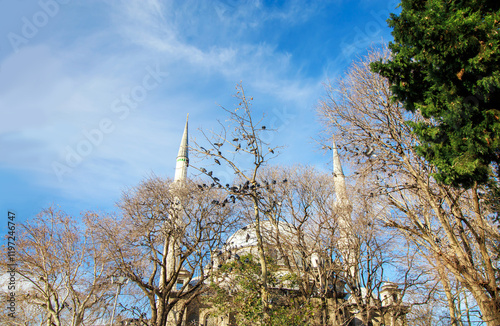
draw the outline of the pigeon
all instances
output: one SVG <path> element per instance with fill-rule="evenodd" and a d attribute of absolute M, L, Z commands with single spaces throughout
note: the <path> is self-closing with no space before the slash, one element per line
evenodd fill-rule
<path fill-rule="evenodd" d="M 369 144 L 365 152 L 362 153 L 369 158 L 373 155 L 374 150 L 373 147 L 372 148 Z"/>

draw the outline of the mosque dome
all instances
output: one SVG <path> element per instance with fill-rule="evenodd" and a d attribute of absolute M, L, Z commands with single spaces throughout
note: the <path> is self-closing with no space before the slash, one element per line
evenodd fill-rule
<path fill-rule="evenodd" d="M 271 246 L 276 244 L 276 239 L 278 239 L 282 242 L 296 242 L 295 229 L 291 224 L 284 222 L 272 223 L 274 222 L 267 220 L 269 221 L 261 221 L 260 224 L 261 235 L 265 244 Z M 251 223 L 240 229 L 230 236 L 226 242 L 224 249 L 236 249 L 253 247 L 257 246 L 257 242 L 256 227 L 255 223 Z"/>
<path fill-rule="evenodd" d="M 269 221 L 260 221 L 260 230 L 264 245 L 269 255 L 277 260 L 278 265 L 284 264 L 283 254 L 289 255 L 289 261 L 299 265 L 303 265 L 304 251 L 309 258 L 312 267 L 316 267 L 319 260 L 319 256 L 313 249 L 313 239 L 309 236 L 301 232 L 301 234 L 304 238 L 299 243 L 299 239 L 297 230 L 293 225 L 286 222 L 280 222 L 276 223 Z M 214 257 L 214 263 L 216 267 L 223 261 L 230 259 L 238 259 L 239 256 L 246 254 L 258 255 L 256 227 L 254 222 L 243 227 L 230 236 L 223 247 Z M 284 252 L 280 252 L 279 247 L 280 245 Z"/>

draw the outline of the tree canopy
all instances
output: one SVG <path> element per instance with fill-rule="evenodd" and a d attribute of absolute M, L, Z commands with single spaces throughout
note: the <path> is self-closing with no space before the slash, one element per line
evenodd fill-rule
<path fill-rule="evenodd" d="M 389 44 L 392 54 L 391 60 L 375 62 L 371 66 L 372 70 L 389 79 L 395 99 L 402 102 L 407 110 L 421 113 L 424 119 L 411 125 L 420 142 L 419 153 L 438 168 L 435 178 L 441 182 L 458 186 L 470 187 L 474 182 L 485 183 L 492 180 L 492 167 L 496 170 L 498 178 L 498 165 L 500 161 L 500 111 L 498 105 L 500 98 L 500 2 L 491 0 L 402 0 L 401 4 L 402 12 L 398 15 L 392 14 L 388 21 L 393 30 L 394 41 Z"/>

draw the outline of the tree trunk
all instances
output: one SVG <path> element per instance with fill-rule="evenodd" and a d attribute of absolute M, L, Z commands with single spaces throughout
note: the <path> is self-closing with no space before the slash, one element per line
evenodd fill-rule
<path fill-rule="evenodd" d="M 256 234 L 258 246 L 259 259 L 261 266 L 261 274 L 262 282 L 261 293 L 261 297 L 263 308 L 264 319 L 264 323 L 266 323 L 268 319 L 268 311 L 269 299 L 267 279 L 267 265 L 265 257 L 264 246 L 260 229 L 260 220 L 258 207 L 258 203 L 256 198 L 252 198 L 254 199 L 254 213 Z"/>
<path fill-rule="evenodd" d="M 451 289 L 451 286 L 448 277 L 447 277 L 443 267 L 439 258 L 437 260 L 436 258 L 437 264 L 437 269 L 445 294 L 447 298 L 448 305 L 450 316 L 450 325 L 453 326 L 458 326 L 456 308 Z"/>
<path fill-rule="evenodd" d="M 326 298 L 324 297 L 322 297 L 321 300 L 322 308 L 321 306 L 322 314 L 322 324 L 324 325 L 328 325 L 328 303 Z"/>
<path fill-rule="evenodd" d="M 181 308 L 177 317 L 176 326 L 182 326 L 183 324 L 184 319 L 184 315 L 186 311 L 187 305 L 185 304 L 183 304 Z"/>
<path fill-rule="evenodd" d="M 500 325 L 500 308 L 496 300 L 489 298 L 483 294 L 481 299 L 476 299 L 481 311 L 483 315 L 482 318 L 485 323 L 489 326 L 496 326 Z"/>

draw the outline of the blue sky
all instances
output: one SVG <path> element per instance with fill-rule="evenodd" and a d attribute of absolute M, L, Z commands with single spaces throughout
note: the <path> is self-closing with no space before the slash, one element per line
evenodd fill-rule
<path fill-rule="evenodd" d="M 173 178 L 177 152 L 186 116 L 190 112 L 190 137 L 200 139 L 199 129 L 217 129 L 217 118 L 224 122 L 225 114 L 217 105 L 234 108 L 235 85 L 241 81 L 247 94 L 254 97 L 255 116 L 265 115 L 270 126 L 280 130 L 272 139 L 272 144 L 286 146 L 275 163 L 304 163 L 327 169 L 332 161 L 320 151 L 312 138 L 318 138 L 321 130 L 315 114 L 315 106 L 324 93 L 323 83 L 340 76 L 347 66 L 370 46 L 392 40 L 385 21 L 397 6 L 397 1 L 368 0 L 298 1 L 241 1 L 231 0 L 209 1 L 120 0 L 96 1 L 42 0 L 38 1 L 0 0 L 0 216 L 0 229 L 5 230 L 7 210 L 15 210 L 19 222 L 27 220 L 43 208 L 53 204 L 75 215 L 86 209 L 112 211 L 123 190 L 136 184 L 150 173 Z"/>

